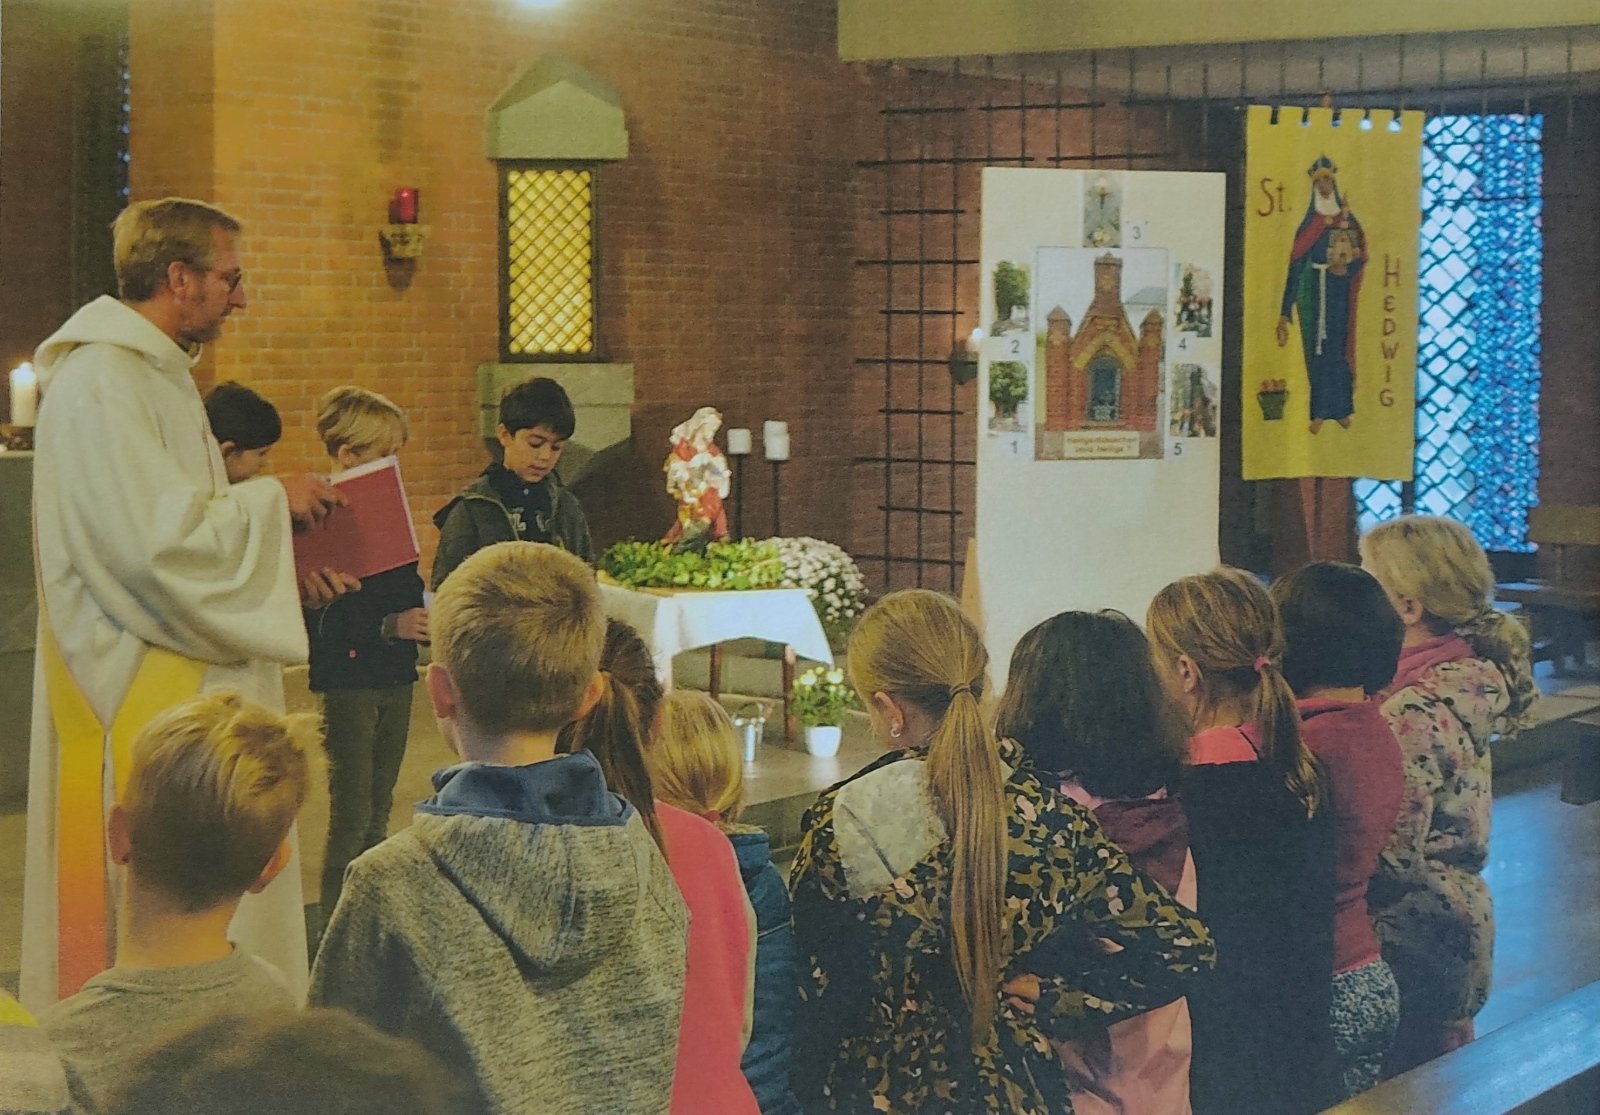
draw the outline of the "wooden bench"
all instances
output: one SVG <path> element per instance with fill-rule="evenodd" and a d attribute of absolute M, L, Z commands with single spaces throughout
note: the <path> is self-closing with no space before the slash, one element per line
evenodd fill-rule
<path fill-rule="evenodd" d="M 1545 656 L 1552 659 L 1558 676 L 1566 673 L 1569 658 L 1581 668 L 1585 660 L 1585 648 L 1592 620 L 1600 617 L 1600 588 L 1576 566 L 1574 551 L 1600 550 L 1600 507 L 1575 505 L 1543 505 L 1530 509 L 1528 538 L 1538 544 L 1542 554 L 1549 554 L 1548 576 L 1536 580 L 1505 583 L 1496 586 L 1497 600 L 1518 604 L 1528 612 L 1537 643 Z"/>
<path fill-rule="evenodd" d="M 1600 983 L 1592 983 L 1526 1017 L 1330 1109 L 1325 1115 L 1588 1115 L 1600 1110 Z"/>
<path fill-rule="evenodd" d="M 1600 800 L 1600 710 L 1573 718 L 1565 723 L 1570 737 L 1567 763 L 1563 776 L 1561 797 L 1563 802 L 1578 805 L 1586 805 Z"/>

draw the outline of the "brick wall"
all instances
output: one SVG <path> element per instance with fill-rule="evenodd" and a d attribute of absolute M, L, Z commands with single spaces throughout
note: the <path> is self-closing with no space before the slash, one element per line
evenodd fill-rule
<path fill-rule="evenodd" d="M 427 559 L 436 538 L 427 517 L 484 465 L 475 425 L 474 365 L 497 354 L 496 176 L 482 152 L 484 112 L 509 83 L 542 54 L 563 54 L 617 87 L 629 121 L 631 156 L 601 173 L 602 339 L 607 356 L 636 365 L 635 455 L 600 519 L 646 536 L 665 530 L 672 513 L 659 474 L 669 428 L 705 402 L 721 406 L 731 427 L 789 420 L 795 455 L 784 476 L 784 531 L 842 535 L 844 514 L 835 490 L 847 451 L 834 411 L 849 370 L 850 184 L 854 154 L 846 148 L 860 96 L 835 51 L 832 3 L 690 0 L 668 4 L 618 0 L 533 9 L 501 0 L 323 0 L 250 5 L 200 0 L 135 0 L 131 14 L 133 196 L 181 191 L 210 197 L 243 219 L 248 311 L 235 317 L 201 376 L 240 379 L 274 399 L 287 420 L 279 470 L 323 465 L 310 430 L 310 405 L 325 388 L 350 381 L 387 392 L 410 414 L 413 440 L 402 455 Z M 410 272 L 383 264 L 376 232 L 397 185 L 420 187 L 423 221 L 433 229 L 424 256 Z M 768 468 L 757 464 L 746 478 L 747 532 L 769 530 Z"/>
<path fill-rule="evenodd" d="M 29 357 L 36 346 L 72 311 L 71 261 L 72 194 L 61 186 L 72 179 L 73 86 L 78 30 L 62 7 L 37 0 L 6 0 L 0 10 L 0 375 Z M 0 389 L 0 413 L 9 418 L 9 392 Z"/>

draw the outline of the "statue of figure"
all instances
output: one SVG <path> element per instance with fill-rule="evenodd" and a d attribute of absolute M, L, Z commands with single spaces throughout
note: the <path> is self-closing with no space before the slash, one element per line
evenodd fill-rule
<path fill-rule="evenodd" d="M 722 421 L 722 414 L 713 407 L 701 407 L 686 421 L 673 429 L 670 439 L 672 450 L 664 464 L 667 491 L 677 502 L 677 519 L 663 540 L 679 549 L 702 547 L 708 542 L 726 540 L 729 534 L 723 501 L 730 489 L 731 471 L 721 448 L 713 441 Z"/>

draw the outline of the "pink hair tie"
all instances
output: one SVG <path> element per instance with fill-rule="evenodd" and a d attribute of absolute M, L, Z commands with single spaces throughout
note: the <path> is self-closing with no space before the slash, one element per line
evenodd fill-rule
<path fill-rule="evenodd" d="M 1260 673 L 1272 664 L 1268 656 L 1260 656 L 1254 660 L 1253 666 L 1256 672 Z"/>

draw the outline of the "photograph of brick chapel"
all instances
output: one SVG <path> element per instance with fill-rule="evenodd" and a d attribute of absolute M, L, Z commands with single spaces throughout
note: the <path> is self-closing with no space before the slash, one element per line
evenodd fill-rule
<path fill-rule="evenodd" d="M 0 1113 L 316 1113 L 1270 1115 L 1600 1111 L 1600 20 L 1592 0 L 1428 3 L 1101 0 L 0 0 Z"/>

